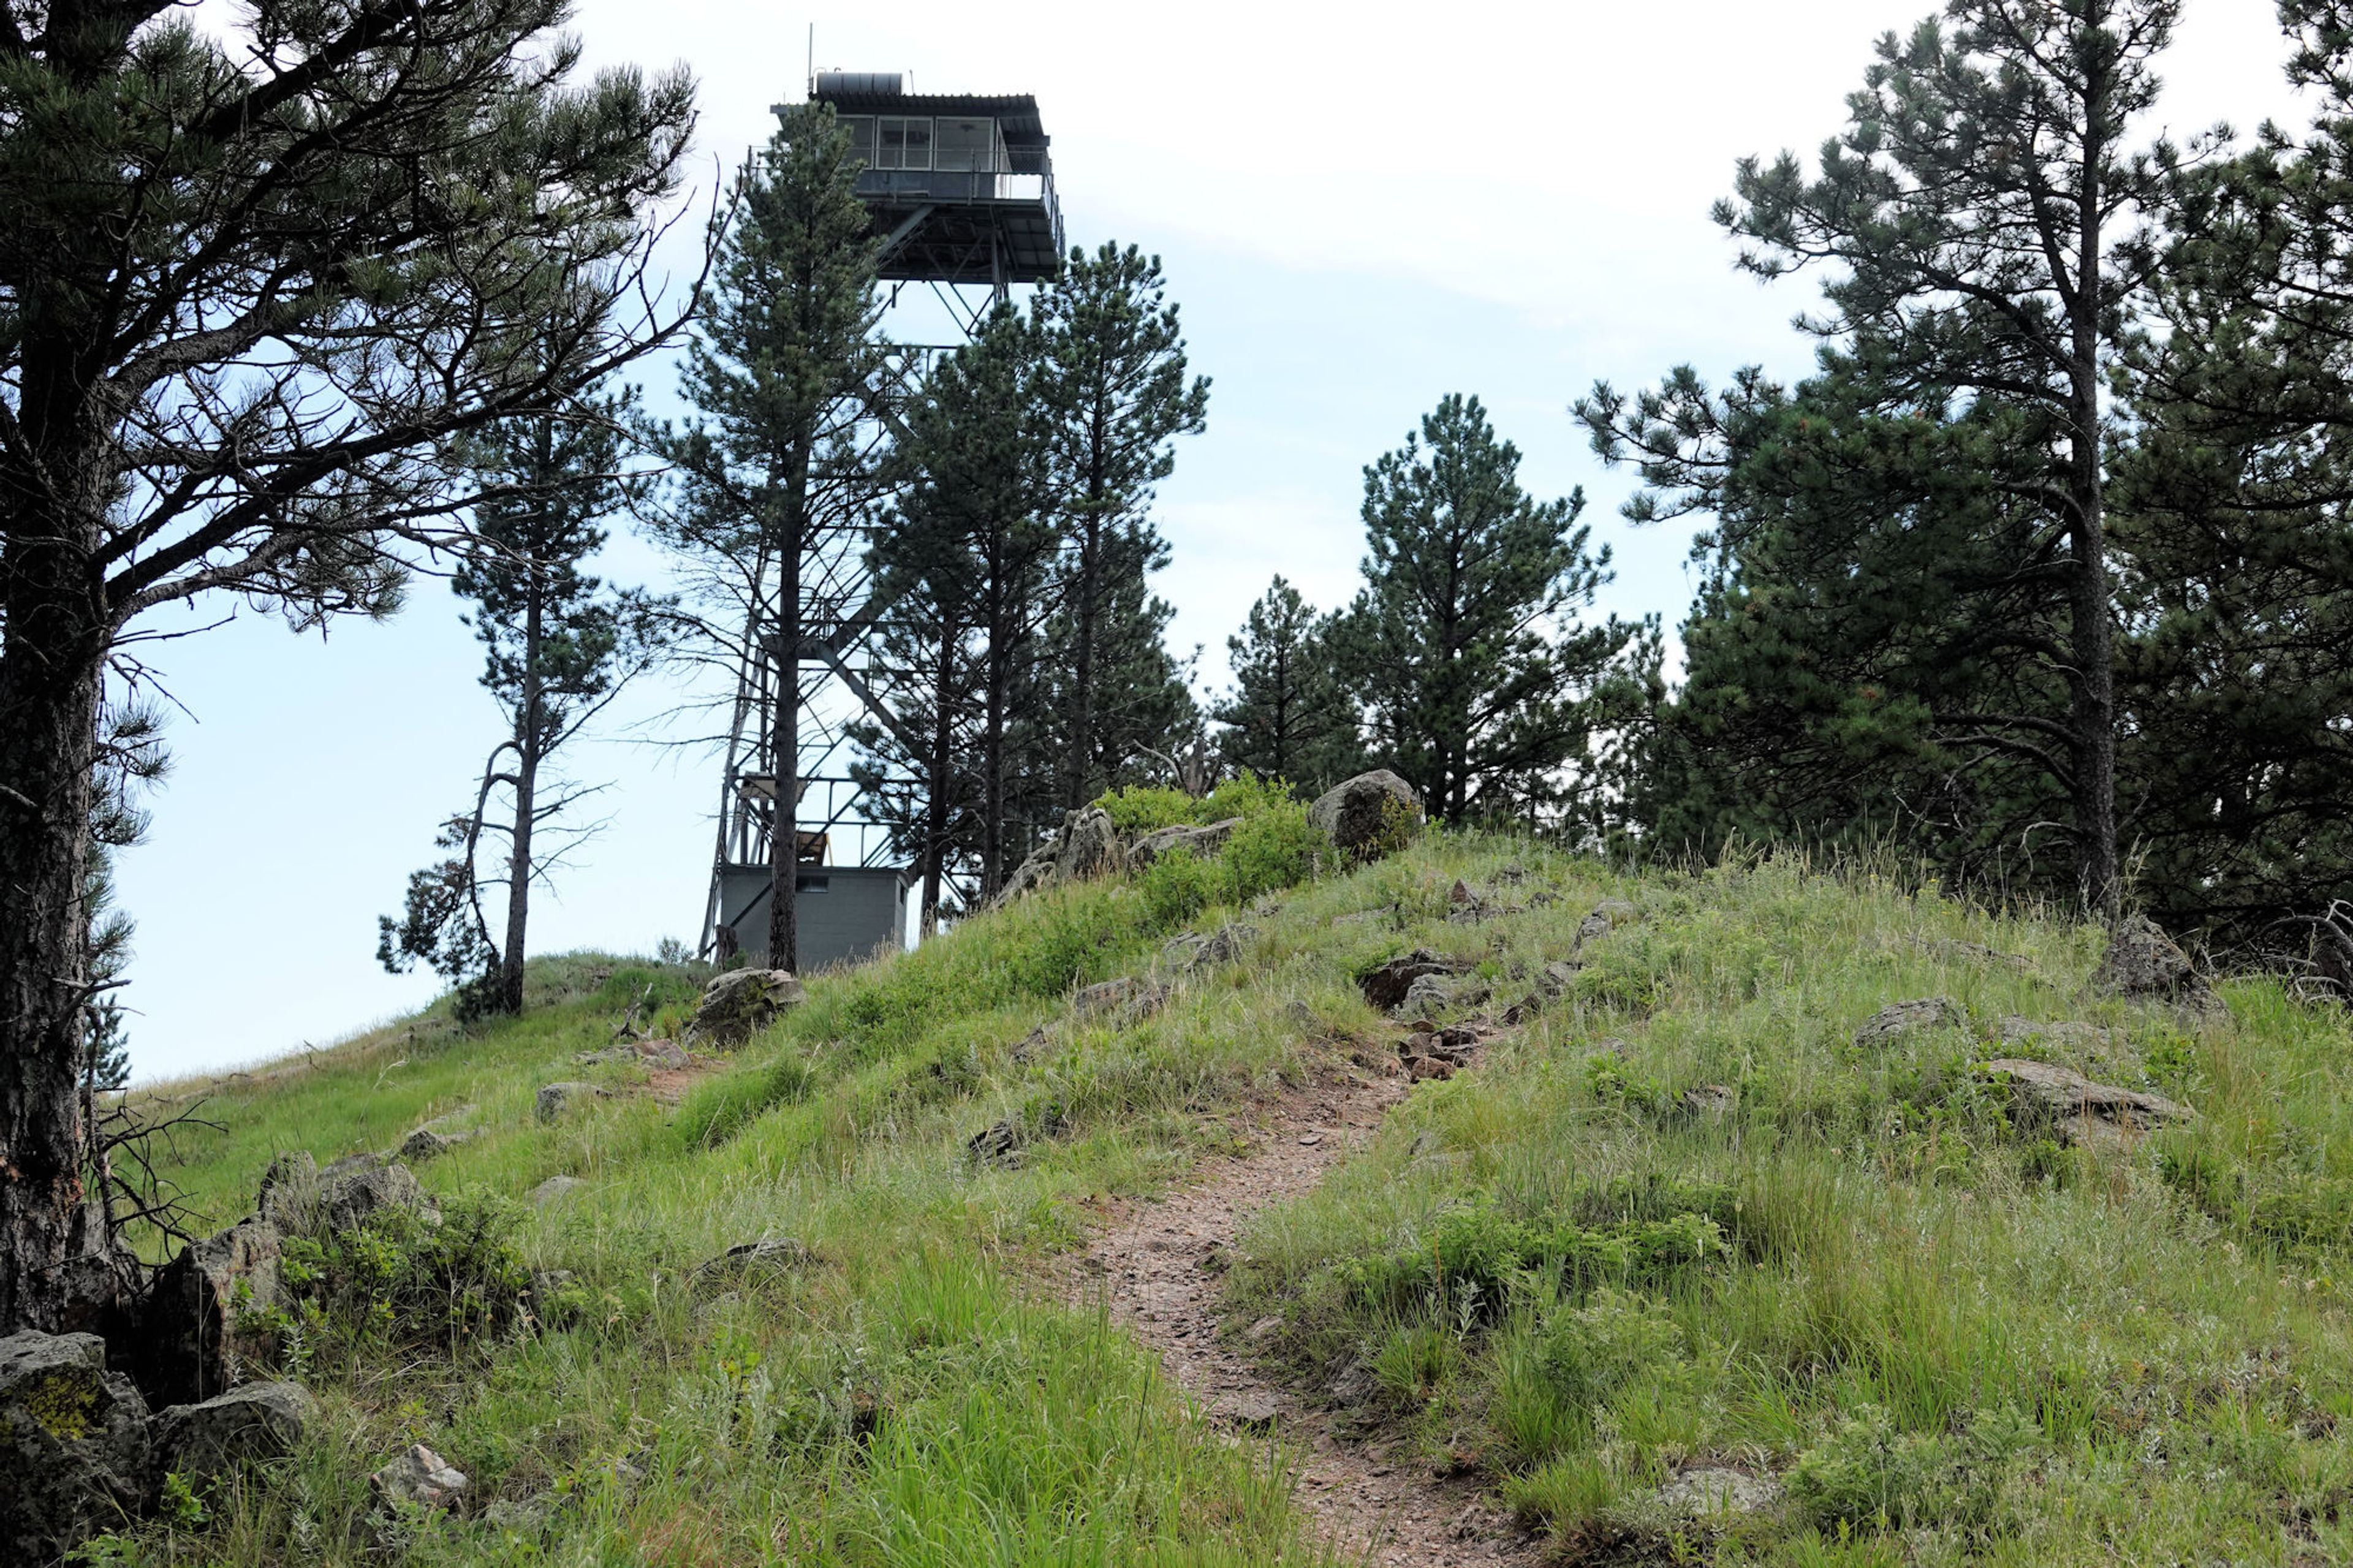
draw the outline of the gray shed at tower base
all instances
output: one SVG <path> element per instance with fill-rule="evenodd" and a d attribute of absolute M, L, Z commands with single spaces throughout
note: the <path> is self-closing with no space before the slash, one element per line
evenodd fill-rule
<path fill-rule="evenodd" d="M 804 864 L 799 868 L 797 905 L 800 973 L 811 973 L 830 964 L 861 961 L 904 947 L 906 899 L 911 875 L 902 868 Z M 726 865 L 721 868 L 720 927 L 733 930 L 737 949 L 756 964 L 766 962 L 771 885 L 771 870 L 765 866 Z"/>

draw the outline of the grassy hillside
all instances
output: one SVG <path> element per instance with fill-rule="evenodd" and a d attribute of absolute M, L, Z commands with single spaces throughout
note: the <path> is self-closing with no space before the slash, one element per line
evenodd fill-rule
<path fill-rule="evenodd" d="M 429 1118 L 478 1134 L 417 1171 L 451 1215 L 439 1235 L 381 1237 L 374 1292 L 322 1290 L 291 1352 L 327 1411 L 316 1441 L 283 1471 L 213 1500 L 206 1523 L 154 1524 L 107 1550 L 152 1563 L 355 1562 L 367 1473 L 405 1443 L 425 1441 L 474 1478 L 469 1517 L 424 1521 L 406 1550 L 411 1563 L 1236 1563 L 1322 1561 L 1286 1486 L 1284 1444 L 1190 1418 L 1147 1355 L 1100 1311 L 1061 1305 L 1044 1268 L 1122 1199 L 1180 1183 L 1198 1156 L 1250 1146 L 1253 1108 L 1316 1076 L 1390 1060 L 1401 1027 L 1366 1005 L 1356 975 L 1417 945 L 1474 962 L 1498 1011 L 1576 947 L 1578 921 L 1602 897 L 1627 899 L 1639 915 L 1586 943 L 1568 987 L 1452 1081 L 1426 1083 L 1316 1193 L 1262 1216 L 1229 1275 L 1234 1321 L 1281 1321 L 1260 1352 L 1332 1400 L 1335 1421 L 1487 1477 L 1565 1561 L 1813 1563 L 2342 1561 L 2352 1555 L 2353 1342 L 2346 1320 L 2353 1185 L 2347 1023 L 2263 979 L 2226 984 L 2229 1016 L 2203 1021 L 2085 996 L 2099 933 L 2062 923 L 1991 917 L 1927 890 L 1773 865 L 1630 879 L 1527 844 L 1439 836 L 1381 865 L 1268 895 L 1174 858 L 1142 881 L 1051 890 L 902 959 L 813 982 L 809 1003 L 687 1084 L 649 1085 L 636 1068 L 577 1066 L 635 1004 L 676 1021 L 701 976 L 638 962 L 573 957 L 541 964 L 523 1019 L 466 1034 L 435 1013 L 214 1092 L 170 1172 L 214 1223 L 239 1215 L 275 1152 L 382 1150 Z M 2034 1055 L 2195 1105 L 2193 1123 L 2080 1149 L 2027 1124 L 1976 1062 Z M 1678 1468 L 1702 1460 L 1780 1479 L 1784 1500 L 1757 1514 L 1677 1524 L 1645 1500 Z M 464 1310 L 461 1296 L 529 1268 L 571 1271 L 533 1325 Z M 1139 1022 L 1075 1013 L 1072 987 L 1124 973 L 1170 979 L 1169 1004 Z M 1887 1003 L 1943 994 L 1957 1018 L 1867 1047 L 1855 1027 Z M 1236 960 L 1181 973 L 1164 942 L 1240 918 L 1254 927 Z M 616 1091 L 559 1123 L 533 1120 L 538 1085 L 586 1077 Z M 781 1268 L 696 1270 L 732 1245 L 790 1237 Z M 2096 1023 L 2108 1033 L 2000 1038 L 2010 1017 Z M 994 1124 L 1018 1155 L 985 1161 L 966 1145 Z M 538 1208 L 522 1200 L 554 1174 L 586 1184 Z"/>

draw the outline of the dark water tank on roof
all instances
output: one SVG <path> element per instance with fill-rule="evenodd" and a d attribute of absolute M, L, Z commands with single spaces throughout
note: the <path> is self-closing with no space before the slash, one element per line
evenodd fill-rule
<path fill-rule="evenodd" d="M 865 72 L 828 71 L 816 74 L 811 83 L 811 96 L 818 99 L 892 97 L 902 96 L 902 72 Z"/>

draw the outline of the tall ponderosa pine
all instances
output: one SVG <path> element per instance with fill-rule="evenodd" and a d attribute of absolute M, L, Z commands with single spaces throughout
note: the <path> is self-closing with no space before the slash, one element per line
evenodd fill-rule
<path fill-rule="evenodd" d="M 1720 545 L 1736 558 L 1759 529 L 1810 525 L 1817 499 L 1837 512 L 1819 540 L 1794 546 L 1826 571 L 1883 581 L 1909 602 L 1871 622 L 1898 638 L 1930 622 L 1948 631 L 1932 647 L 2029 671 L 2001 690 L 1975 693 L 1901 656 L 1888 661 L 1892 680 L 1820 695 L 1830 711 L 1890 701 L 1908 717 L 1906 737 L 1873 720 L 1882 743 L 2039 773 L 2064 795 L 2079 895 L 2097 911 L 2119 908 L 2115 633 L 2101 405 L 2159 252 L 2136 241 L 2147 215 L 2162 205 L 2170 148 L 2127 142 L 2158 89 L 2150 63 L 2170 38 L 2179 0 L 1953 0 L 1946 17 L 1883 39 L 1849 118 L 1810 177 L 1794 156 L 1745 161 L 1717 221 L 1748 244 L 1740 263 L 1767 279 L 1815 263 L 1832 267 L 1826 317 L 1806 324 L 1824 339 L 1820 375 L 1743 452 L 1725 439 L 1737 419 L 1685 376 L 1629 405 L 1604 386 L 1577 408 L 1606 458 L 1641 457 L 1646 480 L 1728 519 Z M 1784 619 L 1776 634 L 1830 644 L 1851 670 L 1871 662 L 1862 630 L 1824 619 L 1810 631 Z M 1950 571 L 1905 534 L 1926 518 L 1968 541 Z M 1770 596 L 1786 591 L 1770 574 L 1750 574 L 1742 591 Z M 1861 516 L 1854 499 L 1866 490 L 1888 509 L 1877 522 Z M 1648 498 L 1631 510 L 1638 521 L 1662 512 Z"/>
<path fill-rule="evenodd" d="M 1355 771 L 1362 756 L 1355 708 L 1345 699 L 1335 674 L 1324 618 L 1279 574 L 1250 608 L 1240 632 L 1227 640 L 1235 685 L 1209 715 L 1221 728 L 1219 749 L 1227 766 L 1319 789 Z"/>
<path fill-rule="evenodd" d="M 1073 807 L 1092 797 L 1140 746 L 1166 746 L 1173 738 L 1162 726 L 1191 719 L 1176 700 L 1183 682 L 1158 643 L 1168 615 L 1144 585 L 1166 552 L 1147 514 L 1156 484 L 1174 470 L 1174 437 L 1204 428 L 1208 385 L 1205 378 L 1186 379 L 1187 361 L 1176 306 L 1166 302 L 1159 260 L 1108 242 L 1092 255 L 1074 247 L 1060 274 L 1030 302 L 1039 363 L 1034 392 L 1044 424 L 1052 513 L 1065 535 L 1055 671 L 1060 679 L 1063 805 Z"/>
<path fill-rule="evenodd" d="M 2144 894 L 2163 917 L 2240 942 L 2276 945 L 2291 917 L 2315 915 L 2353 894 L 2353 29 L 2342 4 L 2294 0 L 2280 10 L 2297 47 L 2289 75 L 2319 100 L 2314 127 L 2300 142 L 2270 126 L 2246 153 L 2183 172 L 2178 242 L 2168 251 L 2155 308 L 2164 323 L 2131 358 L 2132 437 L 2118 462 L 2120 596 L 2126 632 L 2118 677 L 2133 721 L 2121 752 L 2128 828 Z"/>
<path fill-rule="evenodd" d="M 1566 773 L 1620 705 L 1619 659 L 1640 641 L 1641 628 L 1611 619 L 1592 627 L 1571 624 L 1609 576 L 1608 550 L 1588 553 L 1581 493 L 1543 502 L 1518 485 L 1519 451 L 1496 437 L 1478 399 L 1450 395 L 1421 421 L 1419 435 L 1365 469 L 1366 584 L 1333 631 L 1345 688 L 1366 710 L 1373 754 L 1415 785 L 1431 812 L 1451 822 L 1533 815 L 1573 797 L 1577 784 Z"/>
<path fill-rule="evenodd" d="M 486 652 L 481 683 L 502 711 L 506 733 L 486 760 L 470 812 L 453 819 L 444 841 L 459 854 L 412 875 L 402 921 L 382 920 L 378 959 L 396 973 L 423 960 L 463 985 L 460 1011 L 516 1013 L 522 1010 L 531 893 L 579 834 L 566 834 L 553 850 L 543 836 L 588 790 L 545 791 L 548 764 L 626 685 L 649 668 L 662 647 L 670 606 L 636 589 L 609 589 L 582 568 L 608 537 L 599 523 L 628 501 L 621 465 L 623 399 L 501 425 L 464 439 L 458 449 L 484 495 L 475 507 L 477 538 L 451 582 Z M 504 839 L 502 935 L 494 936 L 483 918 L 480 858 L 485 836 Z"/>
<path fill-rule="evenodd" d="M 809 602 L 839 558 L 861 547 L 872 479 L 852 438 L 866 410 L 860 389 L 876 364 L 875 242 L 854 186 L 862 163 L 829 104 L 781 107 L 776 132 L 742 172 L 720 253 L 715 287 L 691 346 L 681 391 L 696 412 L 681 428 L 653 431 L 652 443 L 676 472 L 680 503 L 655 520 L 654 534 L 683 557 L 694 595 L 705 605 L 693 628 L 704 657 L 731 670 L 754 658 L 768 665 L 772 702 L 762 727 L 775 771 L 767 952 L 773 965 L 797 965 L 797 801 Z"/>
<path fill-rule="evenodd" d="M 901 671 L 897 727 L 862 721 L 855 733 L 867 756 L 858 772 L 893 816 L 893 845 L 923 867 L 926 928 L 938 919 L 944 886 L 963 871 L 982 900 L 993 896 L 1009 866 L 1029 845 L 1008 825 L 1042 816 L 1042 769 L 1020 720 L 1037 707 L 1036 637 L 1045 613 L 1047 569 L 1058 535 L 1042 517 L 1041 428 L 1031 399 L 1035 339 L 1019 315 L 1007 308 L 987 318 L 973 342 L 936 365 L 906 418 L 908 437 L 894 456 L 893 475 L 905 485 L 893 523 L 872 554 L 878 595 L 891 605 L 881 629 L 885 664 Z M 916 780 L 913 790 L 883 786 L 893 776 Z"/>
<path fill-rule="evenodd" d="M 566 85 L 580 50 L 557 34 L 565 0 L 254 0 L 212 27 L 149 0 L 8 5 L 0 16 L 0 1332 L 82 1326 L 114 1291 L 121 1255 L 87 1177 L 90 1146 L 79 1093 L 93 989 L 85 906 L 102 679 L 111 658 L 146 613 L 219 593 L 280 606 L 299 625 L 394 603 L 400 541 L 452 532 L 467 495 L 446 448 L 452 434 L 559 403 L 663 338 L 670 323 L 617 314 L 644 280 L 641 216 L 669 192 L 691 126 L 691 84 L 611 70 L 585 89 Z"/>

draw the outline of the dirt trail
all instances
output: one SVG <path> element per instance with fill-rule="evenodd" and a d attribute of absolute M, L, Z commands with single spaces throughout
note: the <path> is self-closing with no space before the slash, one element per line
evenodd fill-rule
<path fill-rule="evenodd" d="M 1305 1193 L 1351 1149 L 1361 1144 L 1407 1090 L 1404 1078 L 1352 1070 L 1264 1108 L 1249 1154 L 1204 1162 L 1192 1184 L 1156 1202 L 1134 1205 L 1118 1215 L 1092 1242 L 1073 1289 L 1090 1300 L 1107 1294 L 1111 1314 L 1159 1352 L 1169 1374 L 1211 1418 L 1250 1434 L 1275 1429 L 1303 1451 L 1296 1480 L 1300 1497 L 1331 1542 L 1383 1568 L 1540 1563 L 1536 1543 L 1469 1479 L 1440 1478 L 1403 1443 L 1393 1455 L 1375 1446 L 1335 1440 L 1326 1415 L 1296 1392 L 1269 1378 L 1219 1339 L 1220 1277 L 1203 1259 L 1232 1243 L 1252 1213 Z"/>

